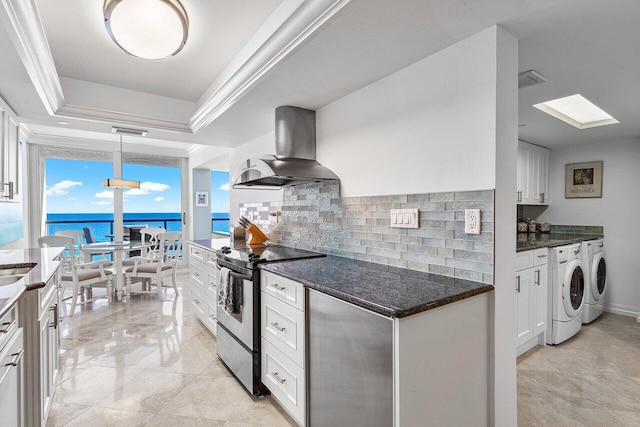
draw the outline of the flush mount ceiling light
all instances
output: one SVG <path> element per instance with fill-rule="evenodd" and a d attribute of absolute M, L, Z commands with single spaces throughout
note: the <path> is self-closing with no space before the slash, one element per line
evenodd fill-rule
<path fill-rule="evenodd" d="M 189 23 L 185 9 L 178 0 L 106 0 L 103 9 L 106 29 L 114 42 L 125 51 L 134 56 L 145 59 L 160 59 L 175 55 L 183 48 L 187 41 Z"/>
<path fill-rule="evenodd" d="M 534 107 L 563 121 L 579 129 L 584 129 L 618 123 L 620 122 L 579 94 L 569 96 L 533 105 Z"/>

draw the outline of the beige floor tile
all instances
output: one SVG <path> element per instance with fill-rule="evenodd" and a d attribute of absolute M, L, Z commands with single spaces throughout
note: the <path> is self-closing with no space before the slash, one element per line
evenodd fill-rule
<path fill-rule="evenodd" d="M 228 417 L 228 421 L 232 421 L 248 423 L 263 426 L 298 426 L 279 406 L 271 396 L 267 396 L 263 398 L 256 399 L 233 411 Z"/>
<path fill-rule="evenodd" d="M 47 421 L 47 427 L 62 426 L 66 424 L 90 409 L 90 406 L 68 404 L 53 402 L 50 411 Z"/>
<path fill-rule="evenodd" d="M 111 408 L 154 413 L 158 413 L 161 408 L 170 401 L 194 379 L 194 375 L 189 375 L 144 371 L 117 389 L 113 394 L 101 401 L 98 405 Z"/>
<path fill-rule="evenodd" d="M 152 427 L 222 427 L 226 425 L 223 421 L 199 418 L 161 414 L 160 414 L 155 416 L 145 424 L 145 426 Z"/>
<path fill-rule="evenodd" d="M 538 347 L 518 358 L 518 427 L 543 426 L 557 427 L 570 426 L 640 426 L 640 374 L 640 325 L 632 318 L 606 313 L 589 325 L 585 325 L 579 333 L 569 340 L 555 346 Z"/>
<path fill-rule="evenodd" d="M 77 426 L 80 427 L 130 427 L 144 426 L 148 421 L 154 417 L 154 414 L 134 411 L 128 411 L 115 409 L 96 407 L 91 407 L 90 409 L 66 424 L 66 426 L 73 427 Z"/>
<path fill-rule="evenodd" d="M 190 416 L 225 421 L 234 412 L 252 402 L 251 399 L 234 378 L 222 377 L 198 377 L 163 408 L 160 413 L 184 416 Z"/>

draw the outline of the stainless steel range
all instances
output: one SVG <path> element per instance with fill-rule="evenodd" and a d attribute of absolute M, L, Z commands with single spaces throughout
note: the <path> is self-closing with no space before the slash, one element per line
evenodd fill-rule
<path fill-rule="evenodd" d="M 217 354 L 227 367 L 251 395 L 263 395 L 269 392 L 260 380 L 260 271 L 258 267 L 260 263 L 276 262 L 325 256 L 323 254 L 280 246 L 261 246 L 236 248 L 224 247 L 216 252 L 217 264 L 221 271 L 217 302 Z"/>

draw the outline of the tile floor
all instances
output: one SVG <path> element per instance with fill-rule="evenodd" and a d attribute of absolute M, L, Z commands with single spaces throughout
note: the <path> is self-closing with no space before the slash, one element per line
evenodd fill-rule
<path fill-rule="evenodd" d="M 577 335 L 557 346 L 538 347 L 522 355 L 517 362 L 518 376 L 518 427 L 539 426 L 640 426 L 640 325 L 634 318 L 605 313 L 589 325 L 585 325 Z"/>
<path fill-rule="evenodd" d="M 221 427 L 296 426 L 294 422 L 273 400 L 271 396 L 259 399 L 250 398 L 216 357 L 216 341 L 191 313 L 187 274 L 179 274 L 180 295 L 175 296 L 173 290 L 166 289 L 164 302 L 155 295 L 133 295 L 129 301 L 108 304 L 105 298 L 77 309 L 74 318 L 65 317 L 61 329 L 60 376 L 47 426 L 119 426 L 216 426 Z"/>

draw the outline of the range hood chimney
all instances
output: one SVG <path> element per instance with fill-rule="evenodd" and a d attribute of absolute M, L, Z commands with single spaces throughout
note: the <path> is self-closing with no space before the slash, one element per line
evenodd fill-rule
<path fill-rule="evenodd" d="M 334 173 L 316 161 L 316 134 L 315 111 L 291 106 L 282 106 L 275 109 L 275 133 L 276 139 L 275 148 L 276 154 L 267 156 L 257 159 L 249 159 L 243 162 L 236 171 L 233 178 L 233 188 L 249 188 L 254 189 L 265 188 L 278 188 L 286 186 L 339 179 Z"/>

